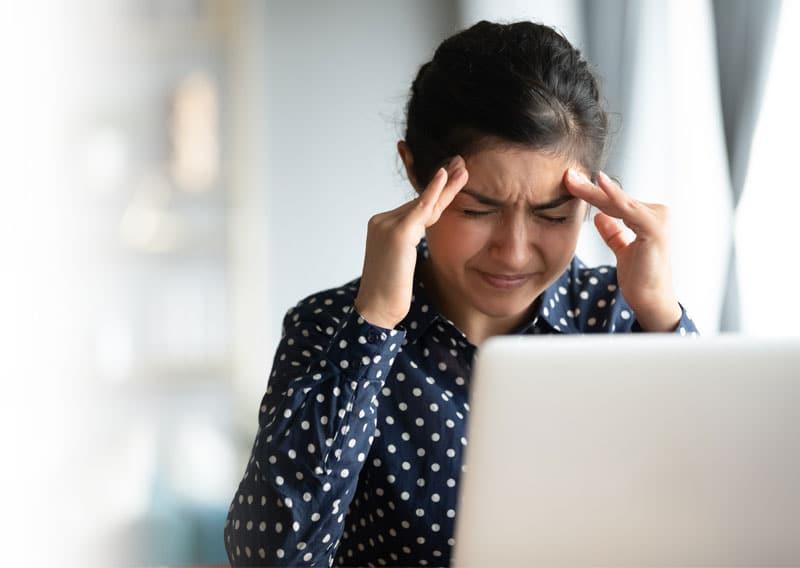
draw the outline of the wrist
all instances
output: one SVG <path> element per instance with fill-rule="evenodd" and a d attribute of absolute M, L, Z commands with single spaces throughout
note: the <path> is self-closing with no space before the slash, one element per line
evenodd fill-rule
<path fill-rule="evenodd" d="M 357 313 L 367 322 L 376 326 L 388 329 L 392 329 L 400 322 L 395 322 L 378 314 L 373 312 L 367 308 L 363 308 L 360 306 L 358 298 L 355 299 L 353 306 Z"/>
<path fill-rule="evenodd" d="M 671 332 L 675 330 L 679 324 L 682 316 L 682 310 L 677 300 L 654 308 L 634 309 L 637 321 L 643 330 L 650 332 Z"/>

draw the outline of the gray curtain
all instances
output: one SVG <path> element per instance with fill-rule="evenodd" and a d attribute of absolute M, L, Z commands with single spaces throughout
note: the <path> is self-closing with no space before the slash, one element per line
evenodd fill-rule
<path fill-rule="evenodd" d="M 761 103 L 768 68 L 772 53 L 781 0 L 713 0 L 719 73 L 720 92 L 734 210 L 738 206 L 747 172 L 752 139 Z M 735 240 L 731 239 L 727 283 L 720 322 L 720 332 L 735 332 L 740 330 L 740 309 L 737 276 Z"/>
<path fill-rule="evenodd" d="M 782 0 L 710 0 L 712 4 L 716 36 L 716 49 L 719 77 L 719 89 L 734 211 L 739 202 L 747 172 L 751 145 L 760 107 Z M 632 51 L 625 47 L 637 45 L 636 37 L 642 5 L 640 0 L 583 0 L 583 22 L 587 54 L 603 71 L 606 78 L 605 91 L 611 109 L 619 109 L 624 116 L 632 98 L 630 75 Z M 734 332 L 740 330 L 740 312 L 736 270 L 736 251 L 734 238 L 731 234 L 726 283 L 719 325 L 720 332 Z M 608 168 L 613 171 L 621 168 L 622 164 L 615 164 L 613 152 Z M 617 143 L 626 134 L 620 131 Z"/>

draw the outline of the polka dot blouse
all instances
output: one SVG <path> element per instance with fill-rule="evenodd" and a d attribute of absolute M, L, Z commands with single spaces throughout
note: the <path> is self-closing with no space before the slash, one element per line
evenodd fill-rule
<path fill-rule="evenodd" d="M 259 426 L 246 470 L 231 504 L 224 528 L 224 541 L 231 565 L 364 566 L 407 565 L 434 566 L 449 565 L 454 539 L 458 487 L 467 435 L 469 377 L 476 349 L 463 333 L 432 305 L 417 271 L 414 278 L 412 304 L 407 316 L 394 330 L 367 323 L 353 307 L 360 279 L 306 297 L 285 313 L 282 335 L 258 415 Z M 520 334 L 643 332 L 618 289 L 615 266 L 587 267 L 575 256 L 569 267 L 540 297 L 537 314 L 513 333 Z M 682 317 L 674 332 L 683 335 L 697 335 L 697 329 L 682 306 Z M 425 238 L 417 246 L 418 266 L 429 257 Z"/>

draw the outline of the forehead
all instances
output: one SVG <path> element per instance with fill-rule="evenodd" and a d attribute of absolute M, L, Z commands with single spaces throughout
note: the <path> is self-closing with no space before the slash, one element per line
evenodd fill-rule
<path fill-rule="evenodd" d="M 466 167 L 470 175 L 466 187 L 502 200 L 516 200 L 521 198 L 529 200 L 541 201 L 546 198 L 552 198 L 567 192 L 563 184 L 563 177 L 567 168 L 576 165 L 574 160 L 560 155 L 555 155 L 541 151 L 516 147 L 499 147 L 485 149 L 465 157 Z"/>

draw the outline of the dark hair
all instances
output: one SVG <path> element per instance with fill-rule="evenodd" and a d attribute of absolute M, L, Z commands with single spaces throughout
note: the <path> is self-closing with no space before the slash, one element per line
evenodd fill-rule
<path fill-rule="evenodd" d="M 597 80 L 579 50 L 573 47 L 561 33 L 545 25 L 527 21 L 502 24 L 483 20 L 443 41 L 436 50 L 432 60 L 422 65 L 412 84 L 406 111 L 405 139 L 413 156 L 412 172 L 420 187 L 425 187 L 437 169 L 456 153 L 465 156 L 491 146 L 520 146 L 572 158 L 590 171 L 593 177 L 607 159 L 608 118 L 602 104 Z"/>

